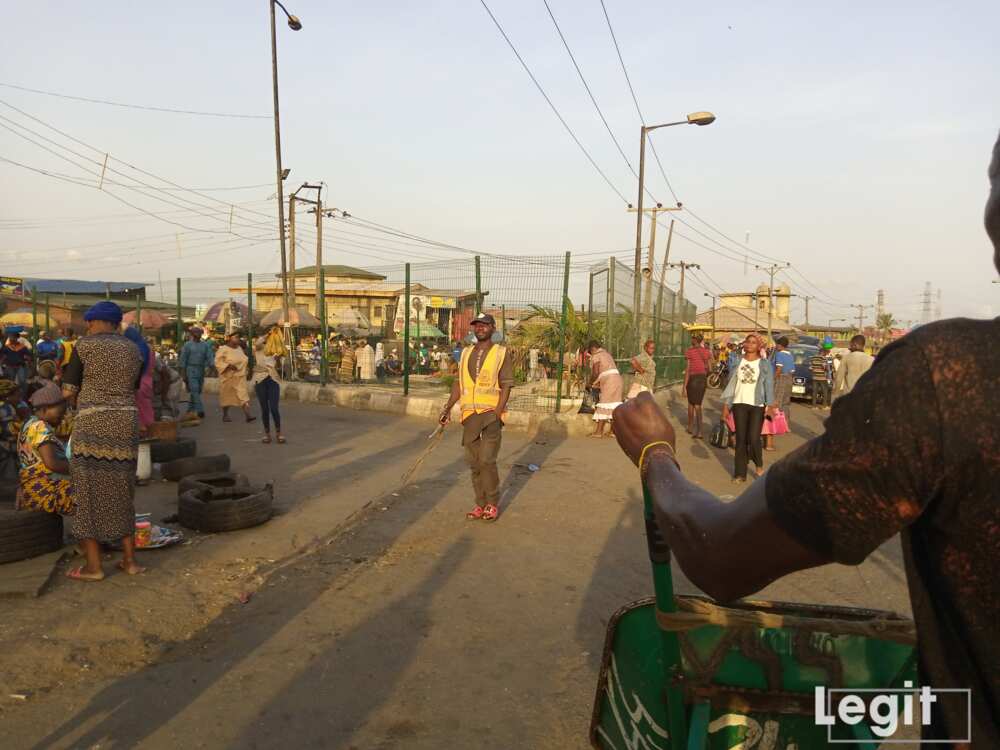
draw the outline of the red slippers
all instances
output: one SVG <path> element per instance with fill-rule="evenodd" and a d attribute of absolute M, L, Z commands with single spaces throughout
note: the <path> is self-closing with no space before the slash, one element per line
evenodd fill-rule
<path fill-rule="evenodd" d="M 484 514 L 484 509 L 482 506 L 476 505 L 473 510 L 466 514 L 466 518 L 469 520 L 478 520 L 483 518 Z"/>
<path fill-rule="evenodd" d="M 486 521 L 495 521 L 498 517 L 499 513 L 498 509 L 495 505 L 491 504 L 487 504 L 483 509 L 482 519 Z"/>

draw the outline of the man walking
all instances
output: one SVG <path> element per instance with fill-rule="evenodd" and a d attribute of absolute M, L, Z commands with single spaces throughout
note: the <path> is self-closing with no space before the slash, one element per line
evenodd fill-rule
<path fill-rule="evenodd" d="M 812 401 L 814 407 L 830 407 L 831 399 L 833 376 L 832 371 L 832 360 L 830 353 L 832 342 L 826 339 L 822 345 L 822 351 L 811 357 L 809 363 L 812 380 Z"/>
<path fill-rule="evenodd" d="M 452 407 L 460 402 L 463 433 L 462 443 L 470 469 L 476 498 L 476 505 L 467 515 L 467 519 L 495 521 L 499 514 L 499 477 L 496 463 L 501 443 L 503 417 L 514 381 L 512 361 L 508 356 L 506 347 L 492 342 L 495 326 L 494 317 L 483 312 L 470 321 L 476 343 L 465 348 L 460 359 L 458 376 L 455 380 L 449 400 L 440 415 L 439 421 L 443 426 L 449 422 Z"/>
<path fill-rule="evenodd" d="M 203 330 L 197 327 L 193 327 L 189 330 L 190 340 L 184 343 L 181 352 L 179 362 L 179 368 L 190 395 L 189 404 L 187 414 L 189 419 L 194 413 L 200 418 L 204 418 L 205 412 L 202 397 L 203 384 L 206 370 L 214 361 L 214 353 L 212 345 L 209 341 L 202 340 Z"/>
<path fill-rule="evenodd" d="M 849 346 L 850 350 L 849 354 L 842 358 L 841 364 L 836 373 L 834 392 L 834 400 L 848 393 L 853 389 L 857 382 L 871 367 L 874 361 L 873 357 L 864 351 L 866 343 L 865 336 L 858 334 L 851 339 Z"/>

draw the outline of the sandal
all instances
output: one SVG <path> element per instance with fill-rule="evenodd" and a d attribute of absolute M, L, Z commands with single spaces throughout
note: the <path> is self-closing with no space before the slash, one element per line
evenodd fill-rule
<path fill-rule="evenodd" d="M 279 435 L 278 435 L 276 439 L 278 444 L 285 444 L 286 440 L 283 436 Z"/>
<path fill-rule="evenodd" d="M 265 435 L 261 442 L 265 444 L 270 444 L 271 442 L 271 436 L 268 434 L 269 435 Z M 280 443 L 280 438 L 279 441 Z"/>
<path fill-rule="evenodd" d="M 483 518 L 484 513 L 484 509 L 482 506 L 476 505 L 473 510 L 467 513 L 465 517 L 469 520 L 478 520 Z"/>
<path fill-rule="evenodd" d="M 66 572 L 66 577 L 74 580 L 86 582 L 96 582 L 104 579 L 105 575 L 102 573 L 98 575 L 94 574 L 85 574 L 83 571 L 85 566 L 78 566 L 80 567 L 72 568 Z"/>
<path fill-rule="evenodd" d="M 497 520 L 499 513 L 498 509 L 495 505 L 491 504 L 487 504 L 483 509 L 482 519 L 486 521 L 493 521 Z"/>

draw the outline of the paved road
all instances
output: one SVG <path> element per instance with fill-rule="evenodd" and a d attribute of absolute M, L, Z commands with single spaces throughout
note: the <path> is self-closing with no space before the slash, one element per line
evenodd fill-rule
<path fill-rule="evenodd" d="M 94 662 L 90 681 L 66 678 L 19 705 L 3 704 L 4 747 L 17 748 L 442 748 L 584 748 L 606 621 L 619 605 L 651 593 L 635 470 L 611 440 L 506 434 L 501 459 L 505 508 L 497 524 L 464 520 L 471 496 L 455 429 L 429 458 L 415 484 L 394 496 L 402 470 L 417 455 L 429 430 L 427 421 L 289 403 L 286 408 L 291 444 L 260 446 L 244 424 L 201 426 L 203 454 L 215 445 L 228 447 L 237 466 L 276 480 L 285 515 L 256 530 L 202 538 L 198 544 L 149 559 L 152 568 L 138 583 L 115 575 L 99 586 L 60 584 L 37 604 L 58 612 L 75 604 L 76 633 L 86 632 L 89 620 L 116 618 L 138 598 L 153 614 L 132 626 L 170 641 L 146 667 L 116 675 Z M 828 566 L 788 577 L 763 591 L 764 598 L 909 610 L 897 544 L 891 543 L 858 568 Z M 253 574 L 266 580 L 248 604 L 240 604 L 223 583 L 194 597 L 186 570 L 213 574 L 235 558 L 265 560 Z M 714 492 L 730 493 L 731 455 L 681 436 L 678 452 L 686 473 Z M 820 430 L 818 415 L 803 407 L 794 410 L 794 433 L 782 440 L 780 455 Z M 271 563 L 318 536 L 323 542 L 268 574 Z M 170 619 L 187 618 L 194 628 L 171 636 Z M 678 590 L 694 590 L 678 572 Z M 149 491 L 139 501 L 159 503 Z"/>

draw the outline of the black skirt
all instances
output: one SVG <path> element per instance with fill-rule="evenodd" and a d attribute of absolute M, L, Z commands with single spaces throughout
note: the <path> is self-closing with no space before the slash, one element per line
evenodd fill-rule
<path fill-rule="evenodd" d="M 707 374 L 696 374 L 690 376 L 687 385 L 687 397 L 689 405 L 697 406 L 701 406 L 704 398 L 707 384 Z"/>

